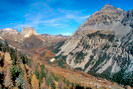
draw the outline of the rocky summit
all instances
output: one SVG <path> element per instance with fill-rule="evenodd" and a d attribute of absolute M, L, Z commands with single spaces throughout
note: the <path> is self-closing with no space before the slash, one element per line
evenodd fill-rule
<path fill-rule="evenodd" d="M 133 86 L 133 30 L 132 26 L 133 16 L 132 10 L 130 11 L 125 11 L 119 8 L 117 8 L 111 5 L 107 4 L 99 11 L 98 11 L 91 15 L 89 19 L 84 23 L 83 23 L 72 37 L 68 39 L 60 49 L 60 50 L 56 55 L 56 59 L 65 62 L 64 64 L 66 64 L 70 66 L 75 69 L 81 70 L 87 73 L 89 73 L 93 75 L 101 77 L 115 81 L 121 84 Z"/>
<path fill-rule="evenodd" d="M 107 30 L 116 31 L 114 32 L 118 35 L 117 36 L 121 37 L 130 31 L 131 27 L 130 28 L 129 23 L 132 21 L 127 21 L 130 17 L 131 20 L 132 16 L 128 17 L 127 20 L 126 20 L 127 14 L 131 11 L 127 12 L 119 8 L 117 8 L 109 4 L 106 4 L 102 9 L 98 11 L 91 15 L 89 19 L 83 24 L 79 27 L 78 31 L 85 30 Z M 124 23 L 126 24 L 127 22 L 127 25 L 123 25 Z"/>
<path fill-rule="evenodd" d="M 33 35 L 37 35 L 37 33 L 33 28 L 29 27 L 25 27 L 25 29 L 24 27 L 21 33 L 24 37 L 29 37 Z"/>

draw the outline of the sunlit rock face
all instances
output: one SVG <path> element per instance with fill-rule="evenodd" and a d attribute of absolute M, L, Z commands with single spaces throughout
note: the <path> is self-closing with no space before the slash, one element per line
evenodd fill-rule
<path fill-rule="evenodd" d="M 1 37 L 2 36 L 6 34 L 7 35 L 17 35 L 18 33 L 15 29 L 7 28 L 3 29 L 1 29 L 0 32 Z"/>
<path fill-rule="evenodd" d="M 128 82 L 132 82 L 128 80 L 130 77 L 133 77 L 133 69 L 132 71 L 133 65 L 133 37 L 132 18 L 133 14 L 131 10 L 127 12 L 122 10 L 123 9 L 116 8 L 112 6 L 107 4 L 99 11 L 98 11 L 91 16 L 85 23 L 81 25 L 75 34 L 69 39 L 68 39 L 60 49 L 60 50 L 56 55 L 58 60 L 65 60 L 67 64 L 76 69 L 79 69 L 88 73 L 92 73 L 92 74 L 112 79 L 113 80 L 121 83 Z M 121 82 L 119 81 L 122 80 Z"/>
<path fill-rule="evenodd" d="M 30 27 L 27 27 L 23 28 L 23 29 L 21 33 L 23 35 L 25 36 L 23 37 L 29 37 L 33 35 L 37 35 L 36 31 L 32 28 Z"/>

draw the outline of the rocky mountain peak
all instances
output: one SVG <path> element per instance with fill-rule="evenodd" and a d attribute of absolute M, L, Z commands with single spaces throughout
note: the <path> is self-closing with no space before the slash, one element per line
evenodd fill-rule
<path fill-rule="evenodd" d="M 104 5 L 105 6 L 101 9 L 117 9 L 115 7 L 109 4 L 108 4 Z"/>
<path fill-rule="evenodd" d="M 108 11 L 109 13 L 109 11 L 117 13 L 115 12 L 117 12 L 121 13 L 125 11 L 120 8 L 117 8 L 112 5 L 108 4 L 107 4 L 103 6 L 100 11 Z"/>
<path fill-rule="evenodd" d="M 124 11 L 122 9 L 118 8 L 115 7 L 109 4 L 106 4 L 102 9 L 98 11 L 93 14 L 92 15 L 85 24 L 89 25 L 102 24 L 108 25 L 114 22 L 115 21 L 119 21 L 120 20 L 119 17 L 124 14 Z"/>
<path fill-rule="evenodd" d="M 33 28 L 29 27 L 24 27 L 21 33 L 23 35 L 25 36 L 23 37 L 30 37 L 32 35 L 37 35 L 37 33 Z"/>
<path fill-rule="evenodd" d="M 17 34 L 18 33 L 17 30 L 10 28 L 4 28 L 6 29 L 2 29 L 1 32 L 6 33 L 13 34 Z"/>
<path fill-rule="evenodd" d="M 131 29 L 129 25 L 125 26 L 123 24 L 124 23 L 127 24 L 129 22 L 129 23 L 133 21 L 126 21 L 129 19 L 127 18 L 126 20 L 125 16 L 127 12 L 119 8 L 117 8 L 109 4 L 106 4 L 105 6 L 98 11 L 97 11 L 88 18 L 88 20 L 79 27 L 78 31 L 89 30 L 102 30 L 115 31 L 117 35 L 118 36 L 120 37 L 124 35 L 124 34 L 129 32 L 129 29 Z M 122 22 L 125 17 L 125 19 L 123 23 L 122 23 Z"/>

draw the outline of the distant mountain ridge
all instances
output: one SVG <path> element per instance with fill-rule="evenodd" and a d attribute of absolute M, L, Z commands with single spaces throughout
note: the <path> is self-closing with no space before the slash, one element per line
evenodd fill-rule
<path fill-rule="evenodd" d="M 18 49 L 19 50 L 20 50 L 25 53 L 30 54 L 38 54 L 40 55 L 44 53 L 44 51 L 51 49 L 52 50 L 56 44 L 57 43 L 61 41 L 65 41 L 68 37 L 67 36 L 59 35 L 51 35 L 39 34 L 35 31 L 36 30 L 30 27 L 24 27 L 21 32 L 19 32 L 16 30 L 10 28 L 2 29 L 0 31 L 0 37 L 1 37 L 7 41 L 11 46 Z"/>
<path fill-rule="evenodd" d="M 39 35 L 36 31 L 36 30 L 31 27 L 24 27 L 21 32 L 19 32 L 15 29 L 9 28 L 1 29 L 0 31 L 1 35 L 3 32 L 3 36 L 5 33 L 11 34 L 18 35 L 20 35 L 24 37 L 30 37 L 32 35 Z"/>

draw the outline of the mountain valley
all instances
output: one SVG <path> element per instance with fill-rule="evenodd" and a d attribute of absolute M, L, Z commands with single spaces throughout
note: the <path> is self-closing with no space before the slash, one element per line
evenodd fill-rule
<path fill-rule="evenodd" d="M 16 30 L 11 28 L 0 29 L 0 75 L 1 76 L 0 81 L 0 89 L 132 89 L 133 85 L 133 10 L 127 11 L 122 10 L 121 8 L 117 8 L 107 3 L 103 8 L 93 14 L 82 24 L 72 36 L 56 35 L 42 34 L 38 34 L 34 28 L 30 27 L 24 27 L 20 33 Z"/>

